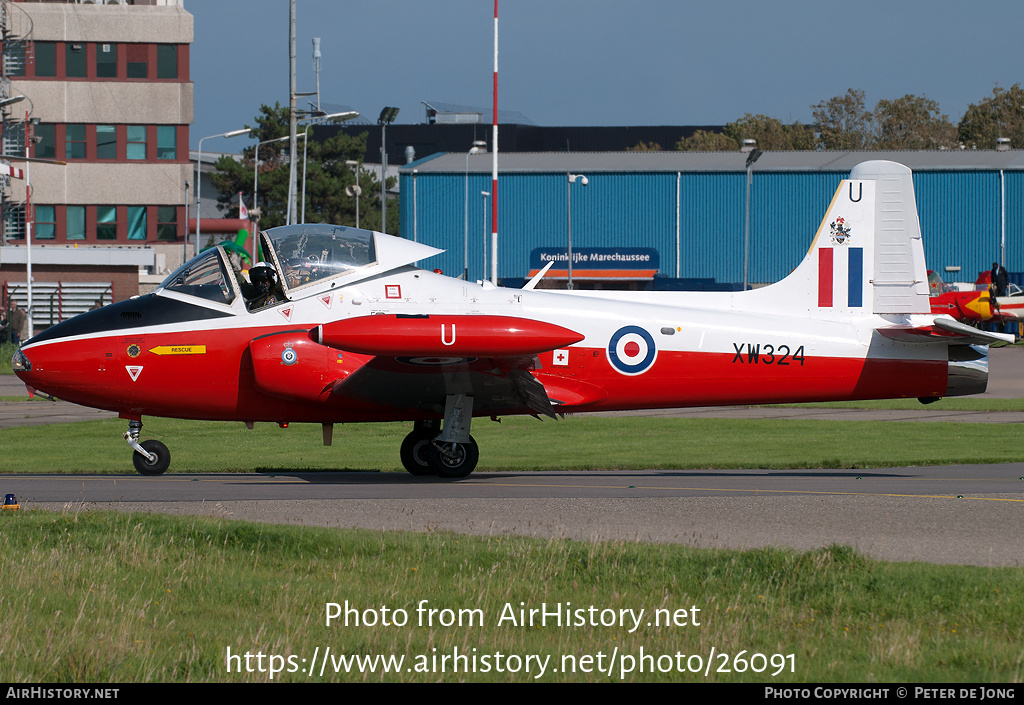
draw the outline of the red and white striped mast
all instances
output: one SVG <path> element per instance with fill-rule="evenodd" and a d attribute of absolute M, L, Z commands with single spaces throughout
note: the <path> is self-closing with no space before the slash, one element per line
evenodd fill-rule
<path fill-rule="evenodd" d="M 497 207 L 498 199 L 497 183 L 498 177 L 498 0 L 494 1 L 494 59 L 493 82 L 493 102 L 492 117 L 493 125 L 491 209 L 491 283 L 497 285 L 498 275 L 498 211 Z"/>

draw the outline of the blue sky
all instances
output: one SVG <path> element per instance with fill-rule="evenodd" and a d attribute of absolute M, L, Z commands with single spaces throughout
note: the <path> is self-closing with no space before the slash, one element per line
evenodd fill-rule
<path fill-rule="evenodd" d="M 811 122 L 811 105 L 854 88 L 865 91 L 868 105 L 909 93 L 932 97 L 955 124 L 968 105 L 989 96 L 996 83 L 1006 88 L 1024 79 L 1020 34 L 1024 26 L 1024 2 L 995 0 L 971 3 L 948 0 L 858 0 L 854 2 L 814 2 L 807 0 L 687 2 L 683 0 L 500 0 L 499 108 L 520 111 L 538 125 L 720 125 L 759 112 L 786 121 Z M 321 37 L 321 95 L 324 102 L 350 105 L 374 121 L 385 104 L 400 107 L 399 124 L 424 122 L 422 100 L 490 106 L 493 63 L 493 0 L 297 0 L 297 67 L 299 92 L 315 90 L 311 38 Z M 251 125 L 261 103 L 288 102 L 288 0 L 186 0 L 185 7 L 196 19 L 190 66 L 195 87 L 195 118 L 191 140 Z M 247 138 L 204 142 L 204 149 L 237 151 L 251 143 Z"/>

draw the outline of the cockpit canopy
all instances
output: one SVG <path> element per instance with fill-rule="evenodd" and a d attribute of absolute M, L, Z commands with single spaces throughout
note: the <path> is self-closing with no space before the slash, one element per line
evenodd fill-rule
<path fill-rule="evenodd" d="M 287 293 L 321 282 L 326 279 L 347 275 L 356 270 L 377 264 L 377 258 L 374 233 L 366 230 L 323 224 L 304 224 L 274 228 L 261 234 L 264 252 L 269 253 L 277 270 L 282 276 L 282 283 Z"/>
<path fill-rule="evenodd" d="M 394 270 L 432 256 L 443 251 L 426 245 L 368 230 L 325 224 L 301 224 L 274 228 L 260 233 L 260 248 L 263 260 L 275 266 L 284 299 L 291 300 L 313 295 L 318 291 L 340 285 L 347 286 L 355 282 Z M 216 246 L 203 252 L 167 277 L 161 285 L 162 290 L 201 299 L 214 304 L 231 306 L 247 286 L 233 269 L 230 257 L 223 246 Z"/>

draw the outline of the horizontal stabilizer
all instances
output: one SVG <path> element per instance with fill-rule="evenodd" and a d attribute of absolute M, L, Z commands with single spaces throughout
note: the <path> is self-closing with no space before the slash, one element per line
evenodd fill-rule
<path fill-rule="evenodd" d="M 997 342 L 1014 343 L 1015 337 L 1011 334 L 1005 334 L 982 331 L 947 317 L 940 317 L 935 319 L 933 324 L 928 326 L 903 326 L 899 325 L 879 328 L 878 332 L 884 336 L 897 341 L 912 343 L 923 343 L 946 342 L 951 345 L 987 345 Z"/>

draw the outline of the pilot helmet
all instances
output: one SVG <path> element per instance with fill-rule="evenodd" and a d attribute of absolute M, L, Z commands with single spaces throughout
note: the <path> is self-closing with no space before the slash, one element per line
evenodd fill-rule
<path fill-rule="evenodd" d="M 268 291 L 272 289 L 276 283 L 276 273 L 273 267 L 265 262 L 259 262 L 252 267 L 249 271 L 249 277 L 252 284 L 261 290 Z"/>

